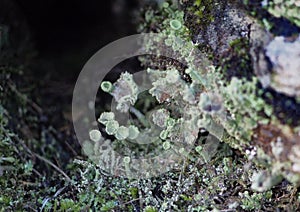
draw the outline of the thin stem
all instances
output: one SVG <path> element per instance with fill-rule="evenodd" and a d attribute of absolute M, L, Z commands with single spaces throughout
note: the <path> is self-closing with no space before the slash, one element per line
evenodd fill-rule
<path fill-rule="evenodd" d="M 70 177 L 63 171 L 57 166 L 53 163 L 47 159 L 35 153 L 33 154 L 38 158 L 51 166 L 60 173 L 67 179 L 67 181 L 71 182 L 72 181 Z"/>

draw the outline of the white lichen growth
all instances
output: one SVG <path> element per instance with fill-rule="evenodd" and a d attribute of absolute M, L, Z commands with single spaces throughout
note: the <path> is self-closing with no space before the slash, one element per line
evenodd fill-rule
<path fill-rule="evenodd" d="M 275 72 L 273 78 L 272 76 L 271 85 L 276 91 L 284 93 L 290 96 L 300 96 L 300 39 L 300 35 L 296 40 L 292 42 L 285 41 L 285 38 L 281 36 L 274 38 L 266 48 L 266 54 L 269 58 L 272 63 L 274 72 Z M 299 12 L 300 15 L 300 9 Z"/>
<path fill-rule="evenodd" d="M 300 145 L 296 145 L 292 147 L 291 154 L 289 155 L 289 159 L 292 163 L 292 170 L 295 172 L 300 173 Z"/>
<path fill-rule="evenodd" d="M 179 30 L 182 26 L 181 22 L 178 20 L 174 19 L 170 21 L 170 27 L 175 30 Z"/>
<path fill-rule="evenodd" d="M 163 130 L 163 132 L 162 130 L 159 136 L 162 140 L 165 140 L 166 139 L 168 135 L 168 131 L 167 130 Z"/>
<path fill-rule="evenodd" d="M 131 105 L 134 105 L 137 99 L 139 91 L 137 85 L 133 79 L 133 75 L 127 72 L 123 72 L 125 73 L 122 73 L 119 79 L 112 85 L 114 85 L 114 89 L 111 93 L 111 95 L 115 98 L 113 99 L 117 102 L 117 106 L 116 109 L 122 112 L 128 112 L 129 109 Z"/>
<path fill-rule="evenodd" d="M 280 173 L 270 173 L 266 171 L 261 171 L 253 174 L 251 181 L 252 183 L 251 188 L 256 191 L 261 192 L 265 191 L 269 189 L 273 186 L 280 182 L 282 179 L 280 175 Z"/>
<path fill-rule="evenodd" d="M 162 109 L 155 110 L 152 114 L 152 120 L 154 124 L 162 128 L 165 128 L 167 125 L 167 121 L 168 121 L 170 116 L 169 111 L 165 110 L 167 109 L 162 108 Z"/>
<path fill-rule="evenodd" d="M 112 91 L 113 90 L 113 86 L 111 82 L 107 81 L 103 81 L 101 84 L 101 88 L 104 92 L 108 92 L 108 93 Z"/>
<path fill-rule="evenodd" d="M 170 149 L 171 145 L 169 141 L 165 141 L 163 144 L 163 149 L 166 150 Z"/>
<path fill-rule="evenodd" d="M 103 112 L 100 116 L 98 120 L 98 122 L 103 123 L 101 124 L 105 124 L 109 121 L 114 120 L 115 116 L 113 112 Z"/>

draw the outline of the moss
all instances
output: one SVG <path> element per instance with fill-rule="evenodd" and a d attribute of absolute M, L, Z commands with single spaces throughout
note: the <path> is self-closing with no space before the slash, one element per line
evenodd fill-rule
<path fill-rule="evenodd" d="M 261 201 L 262 203 L 263 198 L 271 199 L 272 193 L 271 191 L 263 193 L 255 193 L 251 195 L 250 195 L 248 191 L 244 191 L 246 192 L 240 193 L 240 195 L 242 199 L 242 203 L 241 205 L 242 209 L 247 210 L 260 210 L 262 206 Z"/>
<path fill-rule="evenodd" d="M 144 210 L 144 212 L 157 212 L 157 211 L 154 207 L 148 206 L 146 206 Z"/>
<path fill-rule="evenodd" d="M 226 80 L 230 80 L 232 77 L 243 78 L 250 80 L 254 75 L 251 65 L 250 48 L 249 40 L 246 38 L 239 38 L 230 42 L 230 48 L 228 52 L 219 59 L 220 60 L 221 68 L 222 73 L 226 79 Z"/>
<path fill-rule="evenodd" d="M 212 13 L 213 7 L 215 6 L 216 2 L 212 0 L 195 0 L 193 4 L 193 1 L 191 1 L 191 2 L 187 8 L 187 11 L 195 16 L 196 16 L 196 18 L 195 20 L 198 25 L 199 23 L 199 26 L 204 27 L 214 20 L 214 17 Z"/>
<path fill-rule="evenodd" d="M 9 122 L 11 117 L 7 110 L 0 104 L 0 184 L 1 188 L 0 201 L 1 209 L 6 211 L 11 210 L 15 211 L 20 210 L 29 210 L 36 207 L 36 203 L 31 201 L 51 193 L 51 190 L 43 185 L 47 181 L 37 170 L 37 162 L 32 159 L 32 154 L 22 139 L 9 128 Z M 52 175 L 54 178 L 55 174 Z"/>
<path fill-rule="evenodd" d="M 186 157 L 183 164 L 159 176 L 145 179 L 129 179 L 122 177 L 108 175 L 103 169 L 85 158 L 68 163 L 68 157 L 61 156 L 68 152 L 61 149 L 59 134 L 53 127 L 47 127 L 40 121 L 39 116 L 31 105 L 30 97 L 20 93 L 15 85 L 11 87 L 8 83 L 13 71 L 5 69 L 5 75 L 1 75 L 1 89 L 0 122 L 0 183 L 1 189 L 0 199 L 1 211 L 14 210 L 37 210 L 52 211 L 61 210 L 84 211 L 88 210 L 103 211 L 160 211 L 169 210 L 173 211 L 252 210 L 276 210 L 299 211 L 299 192 L 285 181 L 274 187 L 279 181 L 276 177 L 281 175 L 297 185 L 300 176 L 282 168 L 298 170 L 299 148 L 291 148 L 290 163 L 280 162 L 285 143 L 272 143 L 272 153 L 278 163 L 274 163 L 274 159 L 267 154 L 268 148 L 259 148 L 257 143 L 251 142 L 257 127 L 264 133 L 273 135 L 273 131 L 268 130 L 272 124 L 278 126 L 276 120 L 269 124 L 274 114 L 273 109 L 266 104 L 256 78 L 248 77 L 249 60 L 247 56 L 248 44 L 245 39 L 236 39 L 230 45 L 230 57 L 242 58 L 237 65 L 226 59 L 222 68 L 209 67 L 213 76 L 207 79 L 207 88 L 219 91 L 224 99 L 224 104 L 229 120 L 221 122 L 227 130 L 221 139 L 223 143 L 212 143 L 207 131 L 198 129 L 195 145 L 187 155 L 184 149 L 179 149 Z M 154 87 L 170 91 L 170 95 L 179 89 L 174 98 L 185 97 L 179 100 L 190 106 L 202 98 L 207 100 L 187 109 L 189 117 L 197 119 L 200 112 L 211 111 L 218 106 L 209 95 L 200 95 L 204 87 L 201 83 L 201 74 L 191 69 L 186 72 L 177 69 L 169 73 L 163 69 L 151 70 L 155 80 Z M 183 21 L 183 13 L 170 4 L 163 4 L 159 11 L 149 10 L 145 16 L 146 21 L 142 28 L 148 30 L 160 31 L 168 35 L 175 33 L 191 41 L 190 34 Z M 162 117 L 164 112 L 155 115 L 161 118 L 155 125 L 164 129 L 165 135 L 160 136 L 165 140 L 152 148 L 169 150 L 173 148 L 173 142 L 167 139 L 177 131 L 176 126 L 181 123 L 179 117 L 181 110 L 174 110 L 178 105 L 174 105 L 168 116 Z M 136 140 L 142 131 L 131 123 L 128 128 L 119 124 L 114 113 L 107 112 L 102 114 L 98 121 L 105 125 L 107 133 L 113 135 L 117 132 L 121 135 L 120 139 L 126 138 Z M 67 166 L 62 168 L 70 177 L 70 181 L 65 180 L 50 164 L 41 162 L 35 152 Z M 87 151 L 94 152 L 100 140 L 104 142 L 105 133 L 93 130 L 89 133 L 92 142 L 87 142 Z M 202 16 L 210 10 L 202 5 L 212 1 L 197 1 L 194 6 Z M 21 133 L 21 127 L 26 127 L 26 123 L 31 123 L 31 130 L 38 133 L 31 138 Z M 142 123 L 148 116 L 135 111 L 135 115 L 140 116 L 140 120 L 136 120 L 136 124 L 143 130 L 148 124 Z M 136 148 L 137 144 L 125 144 L 116 140 L 114 147 L 121 149 Z M 137 108 L 144 112 L 158 105 L 157 104 L 140 104 Z M 180 82 L 180 85 L 172 89 L 164 87 L 166 83 Z M 123 163 L 129 164 L 135 159 L 131 155 L 124 157 Z M 181 28 L 169 26 L 172 20 L 180 21 Z M 166 99 L 157 90 L 153 89 L 158 101 Z M 260 189 L 269 189 L 269 191 L 258 192 L 251 189 L 251 184 Z M 161 101 L 164 107 L 171 108 L 168 101 Z M 138 100 L 130 102 L 131 107 L 139 104 Z M 181 52 L 184 57 L 188 55 L 190 49 Z M 178 50 L 180 46 L 176 46 L 170 42 L 170 46 Z M 199 126 L 209 120 L 209 118 L 199 122 Z M 208 100 L 212 104 L 203 104 Z M 154 134 L 159 138 L 159 132 Z M 186 124 L 191 127 L 191 122 Z M 282 98 L 275 96 L 271 98 Z"/>
<path fill-rule="evenodd" d="M 80 161 L 76 162 L 81 165 L 78 167 L 81 171 L 81 181 L 76 187 L 79 192 L 79 205 L 91 206 L 94 208 L 100 208 L 104 205 L 112 209 L 130 210 L 130 206 L 136 209 L 142 204 L 145 210 L 166 210 L 170 209 L 183 210 L 200 210 L 205 209 L 210 210 L 214 208 L 221 210 L 230 207 L 239 210 L 250 210 L 269 207 L 270 209 L 278 206 L 271 207 L 278 203 L 279 199 L 273 200 L 273 191 L 259 193 L 246 190 L 252 176 L 251 174 L 256 168 L 251 165 L 250 171 L 244 170 L 244 163 L 246 159 L 242 157 L 235 157 L 233 153 L 229 153 L 224 145 L 220 148 L 219 153 L 216 158 L 204 166 L 197 166 L 197 164 L 189 160 L 189 165 L 184 168 L 179 172 L 175 171 L 169 172 L 159 177 L 149 179 L 129 180 L 122 178 L 109 177 L 101 174 L 101 169 L 91 163 Z M 229 190 L 236 194 L 232 196 L 227 194 Z M 281 205 L 280 208 L 286 208 L 288 205 Z M 111 192 L 106 191 L 108 185 Z M 91 195 L 97 191 L 97 196 Z M 287 197 L 291 193 L 286 193 Z"/>

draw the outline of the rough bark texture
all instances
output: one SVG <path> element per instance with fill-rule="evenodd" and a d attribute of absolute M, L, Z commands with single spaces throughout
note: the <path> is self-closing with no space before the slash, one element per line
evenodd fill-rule
<path fill-rule="evenodd" d="M 297 184 L 300 182 L 300 166 L 298 158 L 300 154 L 299 150 L 300 140 L 299 129 L 300 107 L 298 93 L 300 77 L 299 56 L 299 23 L 283 15 L 275 17 L 266 10 L 272 6 L 267 6 L 263 9 L 261 3 L 257 1 L 250 1 L 245 4 L 238 1 L 211 1 L 211 6 L 207 7 L 203 1 L 202 4 L 206 9 L 202 11 L 203 15 L 199 18 L 199 13 L 194 13 L 200 10 L 202 6 L 195 6 L 194 1 L 188 1 L 185 5 L 185 19 L 186 25 L 191 29 L 193 41 L 199 43 L 202 49 L 210 52 L 212 58 L 216 66 L 221 67 L 225 77 L 225 83 L 231 81 L 233 77 L 237 77 L 242 80 L 251 80 L 254 76 L 260 81 L 256 84 L 257 90 L 257 95 L 261 97 L 267 105 L 271 107 L 272 113 L 268 115 L 262 114 L 261 119 L 266 118 L 265 124 L 259 123 L 258 126 L 252 129 L 252 137 L 246 141 L 239 144 L 234 143 L 235 148 L 240 145 L 244 153 L 250 148 L 256 147 L 263 150 L 269 159 L 269 169 L 272 173 L 282 175 Z M 236 121 L 237 125 L 245 128 L 245 123 Z M 281 5 L 282 9 L 288 11 L 289 9 Z M 257 154 L 257 158 L 265 156 Z M 235 133 L 229 133 L 235 138 Z M 295 4 L 294 9 L 300 7 Z M 249 117 L 254 114 L 248 114 Z M 274 4 L 270 1 L 270 5 Z"/>

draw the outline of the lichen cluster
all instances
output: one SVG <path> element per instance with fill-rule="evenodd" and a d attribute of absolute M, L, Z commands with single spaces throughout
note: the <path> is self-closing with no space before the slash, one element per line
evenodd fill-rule
<path fill-rule="evenodd" d="M 280 121 L 285 118 L 285 111 L 278 113 L 277 98 L 282 98 L 282 94 L 276 96 L 274 91 L 267 91 L 260 83 L 260 76 L 255 75 L 251 67 L 250 48 L 253 54 L 261 55 L 265 50 L 263 45 L 261 53 L 252 46 L 248 36 L 254 32 L 238 25 L 238 21 L 244 20 L 239 15 L 240 8 L 226 1 L 222 2 L 197 0 L 193 1 L 182 0 L 180 4 L 168 1 L 159 1 L 158 7 L 148 8 L 141 14 L 142 19 L 138 29 L 143 32 L 160 32 L 156 40 L 144 40 L 145 47 L 158 54 L 171 50 L 184 64 L 169 58 L 159 57 L 140 57 L 141 64 L 146 66 L 142 72 L 132 74 L 124 70 L 115 81 L 104 81 L 98 86 L 113 97 L 111 107 L 98 115 L 98 127 L 89 131 L 90 140 L 83 143 L 82 148 L 87 157 L 80 155 L 74 160 L 70 160 L 70 153 L 74 150 L 51 125 L 46 124 L 39 108 L 30 100 L 30 96 L 23 95 L 11 78 L 14 72 L 20 77 L 20 68 L 8 67 L 0 67 L 0 104 L 0 211 L 36 210 L 47 211 L 141 211 L 149 212 L 162 211 L 273 211 L 277 210 L 290 211 L 298 211 L 300 207 L 300 194 L 297 189 L 300 181 L 300 162 L 299 127 Z M 297 1 L 274 1 L 264 1 L 265 7 L 272 15 L 285 17 L 299 26 L 298 5 Z M 216 29 L 223 40 L 215 37 L 209 42 L 195 32 L 205 33 L 204 29 Z M 146 156 L 150 158 L 168 152 L 167 159 L 176 161 L 171 166 L 165 158 L 160 158 L 152 164 L 139 162 Z M 222 18 L 222 14 L 215 16 L 222 8 L 229 23 L 220 22 L 220 28 L 214 28 Z M 273 62 L 277 55 L 269 49 L 266 49 Z M 0 36 L 0 48 L 6 47 L 7 43 Z M 283 103 L 288 108 L 293 108 L 293 101 Z M 62 151 L 64 145 L 68 145 L 70 151 Z M 232 37 L 229 29 L 235 25 Z M 163 170 L 159 164 L 165 162 Z M 195 17 L 191 21 L 186 17 Z M 252 19 L 247 17 L 245 23 Z"/>
<path fill-rule="evenodd" d="M 154 106 L 151 104 L 146 107 L 135 107 L 143 82 L 139 87 L 133 79 L 133 75 L 126 72 L 122 73 L 120 77 L 116 82 L 112 84 L 112 88 L 109 92 L 114 98 L 116 102 L 116 107 L 112 108 L 112 112 L 105 112 L 101 114 L 98 120 L 105 128 L 105 133 L 114 136 L 115 140 L 110 143 L 114 144 L 118 143 L 123 150 L 122 151 L 126 150 L 126 157 L 135 157 L 140 154 L 144 155 L 146 153 L 141 153 L 141 149 L 154 155 L 159 153 L 159 151 L 169 151 L 169 154 L 180 155 L 188 153 L 198 138 L 198 133 L 203 129 L 217 128 L 217 124 L 213 125 L 213 115 L 215 116 L 222 111 L 221 105 L 206 92 L 203 90 L 203 86 L 196 81 L 190 84 L 186 83 L 181 77 L 179 71 L 173 68 L 164 71 L 147 69 L 144 73 L 148 80 L 149 86 L 146 91 L 148 95 L 156 100 Z M 93 154 L 89 149 L 85 149 L 87 153 L 93 155 L 92 157 L 101 157 L 103 161 L 113 160 L 110 162 L 114 164 L 118 157 L 108 159 L 106 153 L 109 148 L 103 148 L 111 140 L 105 140 L 99 131 L 93 130 L 90 133 L 91 140 L 95 142 Z M 140 169 L 139 164 L 131 160 L 130 165 L 132 169 Z M 217 145 L 216 139 L 206 144 L 213 146 Z M 146 172 L 142 175 L 151 175 L 150 170 L 140 170 Z M 221 137 L 222 127 L 220 132 L 215 133 L 215 135 Z M 139 101 L 147 102 L 145 97 Z M 165 159 L 159 158 L 160 162 Z M 130 144 L 135 142 L 135 146 Z M 109 84 L 106 81 L 102 83 Z M 120 118 L 125 115 L 124 119 Z M 203 155 L 206 154 L 204 149 Z M 204 159 L 208 161 L 208 157 Z"/>
<path fill-rule="evenodd" d="M 227 143 L 232 147 L 240 150 L 248 155 L 249 159 L 257 163 L 268 154 L 260 145 L 254 147 L 253 151 L 248 149 L 253 149 L 253 140 L 256 135 L 255 130 L 263 126 L 267 126 L 271 123 L 278 123 L 277 119 L 273 114 L 273 110 L 272 106 L 266 103 L 263 97 L 263 92 L 258 85 L 258 80 L 255 75 L 249 81 L 247 73 L 245 79 L 232 76 L 228 79 L 226 75 L 227 70 L 234 68 L 241 69 L 250 64 L 241 63 L 236 67 L 217 67 L 212 65 L 204 59 L 198 54 L 193 54 L 193 49 L 197 48 L 197 43 L 193 43 L 189 36 L 190 32 L 184 24 L 182 13 L 178 13 L 175 7 L 164 2 L 160 9 L 161 15 L 153 16 L 153 12 L 149 11 L 153 17 L 153 19 L 145 18 L 146 22 L 140 28 L 146 30 L 155 23 L 155 30 L 161 33 L 161 39 L 166 45 L 171 47 L 178 57 L 184 58 L 187 68 L 177 71 L 169 67 L 164 67 L 168 70 L 152 70 L 148 73 L 152 79 L 152 74 L 158 75 L 156 81 L 152 82 L 152 87 L 149 94 L 153 95 L 160 104 L 166 102 L 181 106 L 197 125 L 197 127 L 190 124 L 184 124 L 194 136 L 192 140 L 199 139 L 195 135 L 199 132 L 201 128 L 205 128 L 209 131 L 208 123 L 213 119 L 208 117 L 207 114 L 211 115 L 219 110 L 224 109 L 224 114 L 216 114 L 213 120 L 222 126 L 227 131 L 218 139 Z M 288 170 L 290 166 L 284 167 L 285 171 L 275 172 L 279 169 L 277 165 L 269 165 L 276 160 L 269 158 L 266 174 L 264 174 L 265 179 L 270 181 L 266 186 L 256 187 L 260 179 L 256 173 L 252 179 L 252 188 L 260 191 L 268 189 L 280 181 L 282 175 L 291 180 L 291 174 Z M 168 130 L 164 129 L 159 134 L 154 132 L 160 139 L 164 140 L 172 137 L 171 125 Z M 157 51 L 158 56 L 161 52 L 157 49 L 152 41 L 146 41 L 146 48 Z M 180 79 L 180 75 L 192 81 L 188 82 L 181 79 L 182 85 L 177 84 L 177 80 Z M 194 60 L 201 61 L 204 67 L 195 67 Z M 170 148 L 170 140 L 161 145 L 166 148 Z M 184 104 L 176 102 L 178 95 L 183 99 Z M 159 20 L 163 15 L 164 21 L 160 23 L 154 22 L 152 20 Z M 196 1 L 195 5 L 197 8 L 201 7 L 201 1 Z M 233 42 L 229 39 L 230 45 L 233 46 L 241 42 Z M 173 36 L 177 36 L 178 42 L 172 42 Z M 190 45 L 184 46 L 182 41 L 187 41 Z M 167 107 L 168 110 L 172 111 L 171 107 Z M 246 55 L 240 54 L 241 57 L 249 55 Z M 114 84 L 115 89 L 119 88 Z M 227 133 L 232 137 L 228 138 Z M 168 39 L 163 39 L 165 35 Z M 197 103 L 198 107 L 193 106 Z"/>

